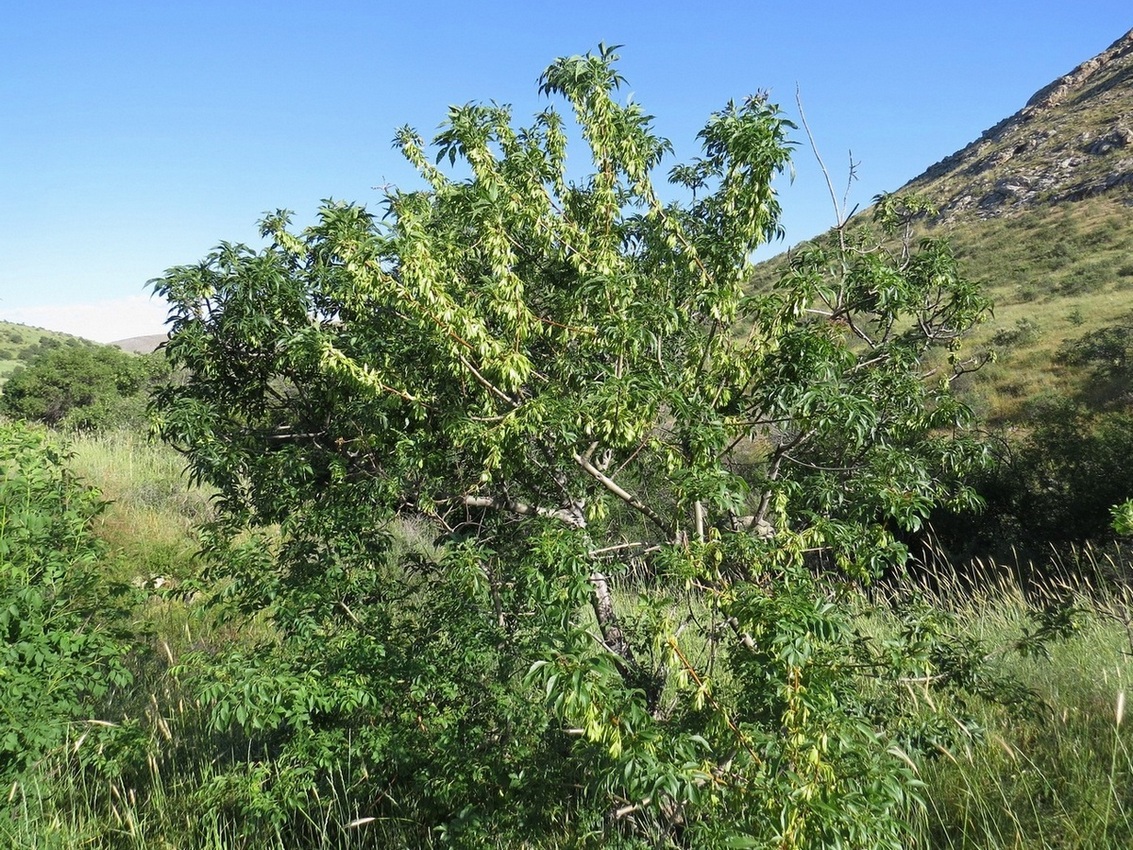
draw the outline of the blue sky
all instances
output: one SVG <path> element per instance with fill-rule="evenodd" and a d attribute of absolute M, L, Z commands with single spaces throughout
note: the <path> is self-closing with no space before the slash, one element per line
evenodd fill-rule
<path fill-rule="evenodd" d="M 222 239 L 259 245 L 256 223 L 266 210 L 292 208 L 299 223 L 309 222 L 323 197 L 377 204 L 379 184 L 418 185 L 390 144 L 396 127 L 408 123 L 430 137 L 450 104 L 478 100 L 511 103 L 521 124 L 547 104 L 537 93 L 536 79 L 553 57 L 595 50 L 599 42 L 622 44 L 620 68 L 635 99 L 656 117 L 656 129 L 674 143 L 677 161 L 696 156 L 695 134 L 713 110 L 762 88 L 794 118 L 796 85 L 824 158 L 842 187 L 850 152 L 859 164 L 850 205 L 899 186 L 1025 104 L 1032 92 L 1104 49 L 1133 26 L 1129 0 L 946 2 L 589 2 L 389 2 L 374 0 L 178 2 L 13 1 L 6 8 L 0 46 L 0 317 L 106 341 L 160 330 L 165 308 L 149 299 L 146 281 L 173 265 L 196 262 Z M 828 193 L 808 148 L 798 148 L 794 183 L 780 182 L 787 238 L 775 251 L 823 230 L 835 220 Z"/>

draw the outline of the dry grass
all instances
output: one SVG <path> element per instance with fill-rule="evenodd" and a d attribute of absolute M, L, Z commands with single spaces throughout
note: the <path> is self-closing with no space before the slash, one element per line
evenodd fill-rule
<path fill-rule="evenodd" d="M 199 547 L 194 524 L 211 517 L 210 491 L 188 485 L 182 458 L 167 446 L 155 443 L 136 433 L 123 431 L 103 434 L 75 436 L 70 443 L 74 456 L 71 464 L 76 473 L 99 490 L 108 504 L 96 526 L 96 533 L 110 546 L 116 579 L 150 582 L 160 578 L 166 583 L 184 580 L 196 573 L 195 557 Z"/>

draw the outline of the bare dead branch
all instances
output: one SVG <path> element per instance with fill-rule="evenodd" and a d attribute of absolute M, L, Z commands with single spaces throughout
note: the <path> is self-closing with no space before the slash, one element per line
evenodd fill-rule
<path fill-rule="evenodd" d="M 488 496 L 477 496 L 467 495 L 462 498 L 462 503 L 467 507 L 498 509 L 524 516 L 536 515 L 557 520 L 572 528 L 586 528 L 586 519 L 580 506 L 576 505 L 560 508 L 548 508 L 541 506 L 533 506 L 521 501 L 501 499 Z"/>

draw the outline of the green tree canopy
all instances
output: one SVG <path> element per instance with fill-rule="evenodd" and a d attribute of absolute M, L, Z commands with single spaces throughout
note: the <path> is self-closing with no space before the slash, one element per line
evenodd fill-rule
<path fill-rule="evenodd" d="M 135 422 L 141 418 L 145 404 L 144 394 L 153 382 L 168 372 L 162 355 L 140 356 L 107 346 L 81 345 L 46 348 L 25 367 L 16 369 L 5 383 L 0 400 L 0 413 L 54 426 L 67 425 L 83 428 Z"/>
<path fill-rule="evenodd" d="M 864 707 L 860 671 L 896 669 L 855 632 L 843 594 L 905 558 L 894 532 L 918 527 L 933 505 L 973 503 L 963 478 L 981 452 L 965 435 L 969 414 L 948 389 L 960 365 L 959 338 L 989 306 L 939 241 L 892 253 L 844 235 L 798 250 L 782 280 L 766 291 L 746 292 L 752 251 L 778 232 L 779 205 L 771 180 L 788 165 L 790 125 L 764 97 L 726 104 L 700 131 L 701 156 L 669 171 L 671 201 L 652 182 L 670 148 L 641 106 L 614 99 L 622 80 L 609 50 L 555 61 L 541 78 L 542 92 L 567 101 L 590 156 L 590 173 L 572 180 L 566 169 L 567 119 L 550 107 L 519 129 L 506 106 L 454 106 L 431 148 L 410 128 L 398 131 L 396 144 L 424 177 L 424 189 L 387 191 L 381 218 L 356 205 L 327 202 L 314 225 L 296 233 L 282 211 L 264 220 L 265 250 L 225 243 L 197 265 L 172 268 L 154 285 L 173 306 L 168 357 L 190 377 L 159 392 L 155 408 L 164 436 L 187 453 L 193 473 L 218 487 L 222 519 L 212 531 L 212 556 L 233 604 L 271 612 L 281 643 L 203 664 L 200 676 L 219 728 L 269 729 L 286 739 L 276 789 L 311 788 L 335 770 L 378 817 L 411 796 L 425 837 L 441 834 L 469 846 L 486 837 L 568 829 L 603 843 L 667 841 L 696 846 L 834 846 L 893 846 L 908 773 L 890 728 Z M 901 661 L 948 685 L 921 649 Z M 881 227 L 897 228 L 904 206 L 886 203 Z"/>

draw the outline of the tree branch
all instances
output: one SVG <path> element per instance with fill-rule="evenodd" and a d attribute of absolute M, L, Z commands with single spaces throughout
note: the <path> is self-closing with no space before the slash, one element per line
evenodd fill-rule
<path fill-rule="evenodd" d="M 637 510 L 653 522 L 656 526 L 667 534 L 673 531 L 657 513 L 619 485 L 601 471 L 586 457 L 576 453 L 573 457 L 574 461 L 586 472 L 610 492 Z"/>
<path fill-rule="evenodd" d="M 533 506 L 521 501 L 501 499 L 488 496 L 477 496 L 467 495 L 462 498 L 462 503 L 468 507 L 474 507 L 498 509 L 525 516 L 537 515 L 557 520 L 572 528 L 580 529 L 586 527 L 586 521 L 582 510 L 579 505 L 556 509 L 539 506 Z"/>
<path fill-rule="evenodd" d="M 459 361 L 472 375 L 477 381 L 499 399 L 510 406 L 513 409 L 518 407 L 518 403 L 488 380 L 476 369 L 466 357 L 460 356 Z"/>
<path fill-rule="evenodd" d="M 606 647 L 617 656 L 635 673 L 639 668 L 632 648 L 622 630 L 614 609 L 606 575 L 594 570 L 589 579 L 593 589 L 591 602 Z"/>

